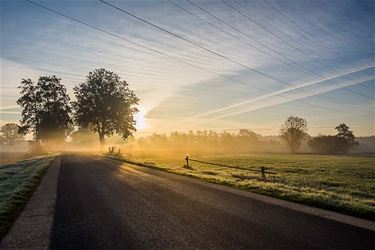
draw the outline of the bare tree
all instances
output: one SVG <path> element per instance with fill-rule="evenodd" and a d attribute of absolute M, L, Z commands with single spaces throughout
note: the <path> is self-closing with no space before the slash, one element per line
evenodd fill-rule
<path fill-rule="evenodd" d="M 301 145 L 303 139 L 307 134 L 307 122 L 305 119 L 293 116 L 290 116 L 284 123 L 281 128 L 280 133 L 280 137 L 284 140 L 285 140 L 288 145 L 289 146 L 292 153 L 296 153 Z"/>

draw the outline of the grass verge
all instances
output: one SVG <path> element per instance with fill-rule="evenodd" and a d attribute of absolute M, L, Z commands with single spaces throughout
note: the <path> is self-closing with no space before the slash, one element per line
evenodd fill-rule
<path fill-rule="evenodd" d="M 167 156 L 159 157 L 133 156 L 132 159 L 113 155 L 106 155 L 106 157 L 132 164 L 156 169 L 200 179 L 205 181 L 229 186 L 240 189 L 312 206 L 331 210 L 375 221 L 375 158 L 371 157 L 332 156 L 312 155 L 290 155 L 283 155 L 199 155 L 198 159 L 205 161 L 242 167 L 246 169 L 233 169 L 217 166 L 213 166 L 192 162 L 190 167 L 183 166 L 183 156 Z M 276 175 L 267 175 L 266 179 L 261 178 L 259 173 L 245 170 L 256 170 L 265 165 L 268 171 L 276 172 Z"/>
<path fill-rule="evenodd" d="M 42 156 L 40 157 L 36 157 L 17 162 L 17 163 L 0 166 L 0 239 L 2 239 L 5 235 L 28 201 L 39 184 L 43 175 L 54 160 L 55 156 Z"/>

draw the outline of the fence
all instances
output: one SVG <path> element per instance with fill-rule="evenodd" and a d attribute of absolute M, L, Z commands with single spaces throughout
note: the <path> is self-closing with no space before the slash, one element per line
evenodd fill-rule
<path fill-rule="evenodd" d="M 276 174 L 275 172 L 267 171 L 266 170 L 264 166 L 260 167 L 260 169 L 258 170 L 246 168 L 241 167 L 237 166 L 232 166 L 224 164 L 215 163 L 203 161 L 195 159 L 192 159 L 187 156 L 185 158 L 187 168 L 188 167 L 190 167 L 189 162 L 196 162 L 211 165 L 220 166 L 229 168 L 245 170 L 247 171 L 260 173 L 262 178 L 266 178 L 265 174 Z"/>

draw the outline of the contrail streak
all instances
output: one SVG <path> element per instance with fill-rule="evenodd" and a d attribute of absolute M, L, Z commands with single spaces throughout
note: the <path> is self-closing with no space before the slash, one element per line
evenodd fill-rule
<path fill-rule="evenodd" d="M 257 106 L 242 110 L 240 110 L 226 114 L 214 117 L 208 120 L 192 124 L 190 125 L 194 126 L 203 124 L 217 120 L 228 117 L 241 114 L 244 113 L 257 110 L 259 109 L 268 107 L 285 103 L 301 99 L 308 97 L 313 96 L 331 91 L 350 86 L 370 81 L 375 79 L 372 75 L 371 77 L 367 77 L 359 80 L 357 81 L 353 81 L 350 83 L 341 86 L 330 88 L 326 90 L 316 93 L 308 94 L 299 96 L 292 99 L 291 98 L 287 100 L 281 101 L 275 103 L 261 104 Z"/>
<path fill-rule="evenodd" d="M 166 127 L 172 127 L 180 123 L 193 120 L 199 118 L 209 115 L 213 114 L 233 108 L 268 98 L 277 95 L 291 91 L 310 86 L 321 83 L 325 81 L 332 80 L 337 78 L 355 73 L 373 68 L 375 67 L 375 65 L 367 65 L 362 67 L 353 69 L 341 74 L 337 75 L 327 78 L 321 80 L 304 83 L 278 91 L 258 97 L 247 100 L 216 109 L 212 110 L 193 116 L 187 118 L 172 124 Z"/>
<path fill-rule="evenodd" d="M 20 108 L 20 106 L 18 105 L 13 105 L 11 106 L 6 106 L 0 107 L 0 111 L 3 111 L 16 108 Z"/>

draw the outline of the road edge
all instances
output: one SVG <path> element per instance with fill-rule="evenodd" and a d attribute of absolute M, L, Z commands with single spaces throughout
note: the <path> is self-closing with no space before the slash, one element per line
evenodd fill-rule
<path fill-rule="evenodd" d="M 248 191 L 233 188 L 213 183 L 209 183 L 218 186 L 218 189 L 225 190 L 234 193 L 241 194 L 254 199 L 267 203 L 290 209 L 327 219 L 335 221 L 353 226 L 373 231 L 375 232 L 375 222 L 365 219 L 348 215 L 333 211 L 311 206 L 280 199 L 273 197 L 255 193 Z M 203 184 L 208 184 L 207 182 Z"/>
<path fill-rule="evenodd" d="M 315 207 L 310 206 L 290 201 L 280 199 L 273 197 L 247 191 L 228 186 L 210 182 L 205 181 L 201 179 L 192 177 L 191 179 L 200 184 L 206 186 L 210 186 L 214 185 L 216 189 L 218 189 L 257 200 L 267 203 L 290 209 L 327 219 L 335 221 L 357 227 L 373 231 L 375 232 L 375 222 L 369 220 L 348 215 L 337 212 Z M 189 178 L 189 176 L 182 175 L 162 170 L 163 169 L 151 168 L 146 166 L 142 166 L 128 162 L 124 162 L 118 159 L 102 157 L 97 157 L 99 158 L 111 161 L 115 161 L 134 166 L 138 168 L 146 168 L 148 169 L 176 175 Z"/>
<path fill-rule="evenodd" d="M 3 239 L 0 245 L 0 249 L 49 249 L 50 241 L 51 230 L 53 225 L 54 213 L 57 191 L 57 182 L 60 169 L 61 157 L 57 156 L 54 160 L 50 167 L 49 167 L 40 184 L 19 216 Z"/>

